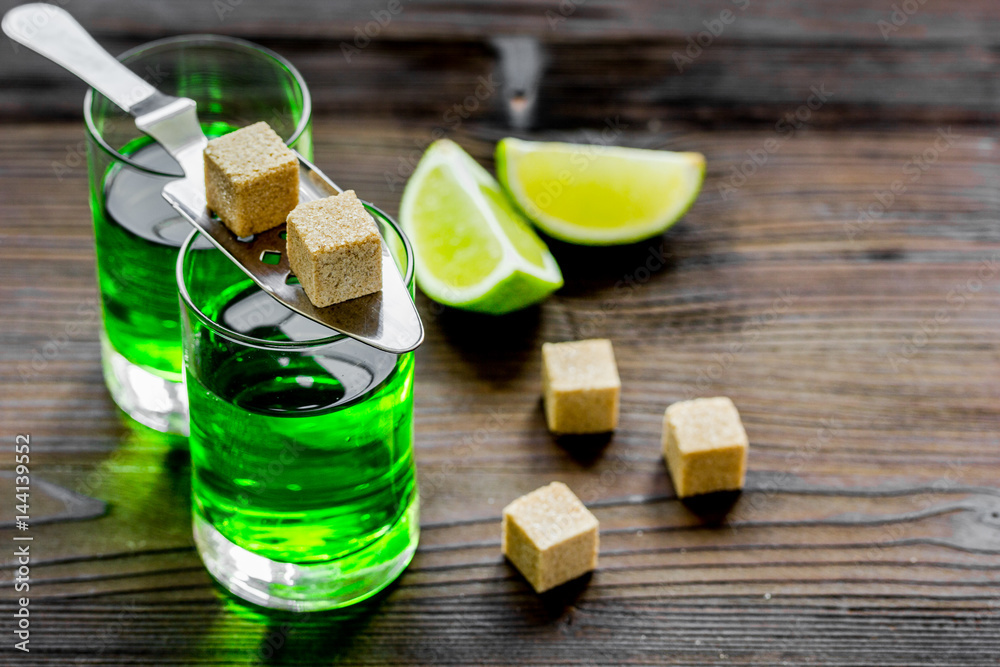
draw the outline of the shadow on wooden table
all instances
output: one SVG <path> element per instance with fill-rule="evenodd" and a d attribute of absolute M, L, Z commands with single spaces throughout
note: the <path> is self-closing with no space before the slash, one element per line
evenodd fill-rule
<path fill-rule="evenodd" d="M 265 628 L 253 653 L 255 659 L 249 664 L 278 665 L 326 664 L 334 664 L 341 657 L 351 653 L 359 648 L 355 644 L 356 640 L 364 638 L 366 629 L 385 600 L 398 586 L 399 579 L 385 589 L 369 599 L 346 608 L 321 612 L 297 612 L 267 609 L 234 597 L 218 584 L 214 583 L 216 589 L 227 601 L 227 611 L 251 620 Z"/>
<path fill-rule="evenodd" d="M 592 467 L 602 460 L 605 451 L 613 439 L 614 432 L 591 434 L 566 434 L 553 436 L 556 443 L 570 458 L 584 468 Z"/>
<path fill-rule="evenodd" d="M 463 311 L 434 304 L 429 318 L 425 317 L 425 325 L 429 331 L 437 329 L 449 343 L 449 347 L 458 353 L 467 364 L 469 370 L 490 381 L 504 384 L 518 378 L 525 363 L 530 362 L 537 353 L 538 345 L 537 340 L 541 323 L 541 308 L 534 306 L 501 316 Z"/>
<path fill-rule="evenodd" d="M 567 612 L 571 610 L 577 601 L 586 590 L 590 583 L 593 573 L 587 573 L 577 578 L 541 594 L 537 595 L 537 604 L 547 620 L 551 622 L 564 617 Z"/>
<path fill-rule="evenodd" d="M 523 366 L 537 354 L 542 321 L 540 305 L 500 316 L 469 312 L 443 306 L 421 298 L 418 302 L 429 337 L 439 332 L 468 364 L 468 368 L 487 380 L 504 384 L 515 380 L 520 376 Z M 563 273 L 565 284 L 556 294 L 562 297 L 576 298 L 601 290 L 613 289 L 612 299 L 627 298 L 632 290 L 673 270 L 675 263 L 673 251 L 663 234 L 640 242 L 616 246 L 592 247 L 571 244 L 546 237 L 546 242 L 555 255 Z"/>
<path fill-rule="evenodd" d="M 547 626 L 551 628 L 558 627 L 564 628 L 573 624 L 578 602 L 584 597 L 593 577 L 592 571 L 540 594 L 535 592 L 523 577 L 509 561 L 505 560 L 504 567 L 511 574 L 505 583 L 505 595 L 496 599 L 497 603 L 504 607 L 504 617 L 515 623 L 529 623 L 533 628 L 540 629 Z"/>
<path fill-rule="evenodd" d="M 681 504 L 690 511 L 698 516 L 708 526 L 719 526 L 725 523 L 727 517 L 741 496 L 742 490 L 722 491 L 684 498 L 680 499 Z"/>
<path fill-rule="evenodd" d="M 587 246 L 572 244 L 549 237 L 543 237 L 559 264 L 565 284 L 558 294 L 571 297 L 584 296 L 596 290 L 614 288 L 616 292 L 633 288 L 648 283 L 659 275 L 672 272 L 677 262 L 671 239 L 672 232 L 661 234 L 635 243 L 609 246 Z M 671 229 L 680 230 L 685 225 L 682 220 Z"/>

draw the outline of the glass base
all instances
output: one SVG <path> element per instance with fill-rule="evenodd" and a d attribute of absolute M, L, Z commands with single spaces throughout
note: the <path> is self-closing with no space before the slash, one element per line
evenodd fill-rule
<path fill-rule="evenodd" d="M 132 363 L 115 350 L 102 331 L 101 337 L 103 373 L 106 385 L 113 399 L 122 410 L 138 422 L 158 431 L 187 436 L 189 431 L 187 394 L 183 382 L 170 381 L 154 374 L 142 367 Z"/>
<path fill-rule="evenodd" d="M 386 534 L 360 551 L 332 561 L 302 564 L 275 561 L 253 553 L 231 542 L 210 524 L 196 508 L 193 519 L 194 537 L 203 562 L 210 573 L 221 585 L 240 598 L 264 607 L 296 611 L 317 611 L 344 607 L 371 597 L 394 581 L 409 564 L 415 552 L 419 537 L 419 504 L 416 496 L 405 512 Z"/>

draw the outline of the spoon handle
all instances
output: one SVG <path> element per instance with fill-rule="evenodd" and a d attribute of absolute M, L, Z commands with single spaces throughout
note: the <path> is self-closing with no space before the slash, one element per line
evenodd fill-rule
<path fill-rule="evenodd" d="M 55 62 L 71 72 L 100 92 L 125 111 L 130 113 L 137 104 L 157 93 L 155 88 L 128 69 L 101 47 L 81 25 L 66 11 L 54 5 L 42 3 L 30 3 L 15 7 L 7 12 L 2 21 L 2 29 L 9 37 Z"/>

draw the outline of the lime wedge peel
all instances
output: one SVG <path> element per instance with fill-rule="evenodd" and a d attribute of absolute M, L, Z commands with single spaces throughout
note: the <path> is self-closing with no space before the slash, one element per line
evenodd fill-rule
<path fill-rule="evenodd" d="M 684 215 L 697 198 L 704 178 L 705 158 L 701 153 L 660 151 L 613 146 L 581 145 L 558 142 L 534 142 L 506 137 L 496 147 L 497 176 L 521 210 L 542 230 L 554 238 L 582 245 L 613 245 L 639 241 L 663 232 Z"/>
<path fill-rule="evenodd" d="M 494 314 L 511 312 L 541 301 L 563 284 L 561 272 L 549 250 L 518 211 L 510 204 L 496 180 L 454 142 L 443 138 L 429 147 L 405 187 L 400 208 L 400 221 L 414 248 L 416 280 L 421 290 L 433 300 L 452 307 Z"/>

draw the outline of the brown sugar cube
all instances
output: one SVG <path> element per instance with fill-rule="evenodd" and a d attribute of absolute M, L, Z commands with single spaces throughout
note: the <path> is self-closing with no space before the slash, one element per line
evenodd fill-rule
<path fill-rule="evenodd" d="M 319 308 L 379 291 L 382 287 L 382 248 L 381 237 L 375 222 L 353 190 L 347 190 L 341 194 L 300 204 L 287 217 L 286 243 L 290 267 L 300 282 L 311 302 Z"/>
<path fill-rule="evenodd" d="M 243 237 L 262 232 L 284 223 L 288 214 L 298 204 L 299 190 L 299 164 L 295 154 L 265 122 L 259 122 L 209 141 L 204 151 L 206 194 L 208 206 L 235 235 Z"/>
<path fill-rule="evenodd" d="M 503 510 L 502 527 L 502 552 L 522 574 L 538 594 L 578 577 L 596 568 L 598 549 L 598 520 L 566 485 L 560 482 L 553 482 L 515 500 Z"/>
<path fill-rule="evenodd" d="M 719 491 L 742 489 L 745 479 L 748 448 L 748 439 L 737 409 L 730 398 L 716 397 L 677 402 L 667 408 L 664 416 L 662 442 L 663 452 L 678 498 Z"/>
<path fill-rule="evenodd" d="M 558 434 L 579 434 L 608 432 L 617 428 L 621 384 L 611 342 L 605 338 L 580 341 L 542 344 L 542 379 L 545 415 L 549 430 Z"/>

